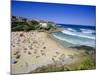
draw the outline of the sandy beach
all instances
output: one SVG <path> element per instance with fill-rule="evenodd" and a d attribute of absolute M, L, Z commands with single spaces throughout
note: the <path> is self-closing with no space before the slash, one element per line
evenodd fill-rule
<path fill-rule="evenodd" d="M 12 70 L 12 74 L 21 73 L 29 73 L 30 71 L 34 71 L 35 69 L 39 67 L 48 65 L 49 64 L 54 64 L 61 65 L 75 63 L 79 58 L 76 56 L 79 55 L 79 51 L 78 53 L 77 50 L 69 48 L 65 48 L 63 47 L 58 43 L 52 39 L 48 36 L 48 33 L 44 32 L 31 31 L 29 32 L 11 32 L 11 44 L 12 54 L 11 58 L 12 56 L 11 62 Z"/>

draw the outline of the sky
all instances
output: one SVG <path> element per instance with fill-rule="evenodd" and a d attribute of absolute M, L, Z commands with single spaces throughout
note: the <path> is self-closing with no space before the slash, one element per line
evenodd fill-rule
<path fill-rule="evenodd" d="M 13 16 L 21 16 L 26 18 L 35 19 L 39 20 L 52 21 L 56 23 L 67 24 L 82 25 L 95 26 L 96 24 L 96 6 L 79 5 L 65 4 L 48 3 L 33 2 L 17 1 L 12 1 L 11 11 Z"/>

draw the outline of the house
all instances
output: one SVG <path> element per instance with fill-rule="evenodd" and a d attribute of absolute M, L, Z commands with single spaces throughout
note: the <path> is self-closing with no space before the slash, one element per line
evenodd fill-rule
<path fill-rule="evenodd" d="M 44 28 L 48 28 L 48 24 L 45 22 L 40 22 L 41 27 Z"/>

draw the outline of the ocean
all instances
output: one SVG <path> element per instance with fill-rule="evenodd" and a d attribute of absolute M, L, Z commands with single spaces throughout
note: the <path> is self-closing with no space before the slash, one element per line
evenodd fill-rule
<path fill-rule="evenodd" d="M 59 28 L 62 28 L 63 30 L 64 31 L 52 33 L 55 39 L 59 42 L 66 47 L 77 46 L 83 45 L 86 46 L 95 47 L 96 43 L 96 27 L 94 26 L 89 26 L 75 25 L 61 24 L 59 24 L 55 25 Z"/>

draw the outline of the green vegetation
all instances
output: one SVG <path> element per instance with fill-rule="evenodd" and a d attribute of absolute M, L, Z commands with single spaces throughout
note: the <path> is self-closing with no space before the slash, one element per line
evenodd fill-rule
<path fill-rule="evenodd" d="M 12 30 L 13 31 L 26 31 L 35 30 L 38 26 L 39 28 L 39 23 L 35 21 L 33 22 L 12 22 L 12 28 L 11 26 Z"/>
<path fill-rule="evenodd" d="M 61 66 L 59 67 L 55 65 L 49 65 L 47 66 L 43 66 L 39 68 L 38 68 L 34 71 L 29 72 L 29 73 L 33 73 L 44 72 L 53 72 L 64 71 L 64 66 Z"/>
<path fill-rule="evenodd" d="M 84 59 L 84 61 L 82 61 L 78 68 L 80 69 L 78 70 L 84 70 L 95 69 L 95 64 L 96 66 L 95 62 L 96 61 L 92 59 L 88 57 L 89 58 Z"/>
<path fill-rule="evenodd" d="M 56 65 L 52 64 L 48 64 L 50 65 L 40 67 L 35 70 L 30 72 L 30 73 L 34 73 L 45 72 L 54 72 L 65 71 L 69 71 L 82 70 L 88 70 L 95 69 L 96 65 L 95 59 L 94 59 L 90 56 L 86 54 L 84 55 L 86 56 L 82 55 L 80 61 L 77 62 L 69 65 L 64 64 L 66 65 L 60 65 L 54 64 Z"/>
<path fill-rule="evenodd" d="M 57 28 L 55 27 L 53 22 L 43 22 L 44 23 L 48 24 L 47 25 L 47 27 L 46 28 L 42 27 L 42 26 L 39 21 L 26 19 L 27 18 L 20 17 L 12 16 L 11 23 L 12 21 L 11 26 L 11 30 L 14 31 L 25 31 L 38 30 L 55 30 Z M 42 22 L 41 22 L 41 23 L 42 23 Z"/>
<path fill-rule="evenodd" d="M 82 70 L 88 70 L 95 69 L 95 62 L 93 60 L 89 59 L 86 59 L 80 63 L 77 63 L 69 65 L 63 65 L 59 67 L 56 65 L 50 65 L 37 68 L 35 71 L 28 72 L 30 73 L 34 73 L 43 72 L 54 72 L 65 71 L 69 71 Z"/>
<path fill-rule="evenodd" d="M 56 27 L 51 24 L 53 23 L 48 23 L 48 25 L 47 30 L 54 29 L 56 29 Z"/>
<path fill-rule="evenodd" d="M 90 58 L 92 57 L 87 56 L 85 57 L 81 57 L 84 58 L 80 61 L 76 63 L 68 65 L 66 65 L 69 69 L 70 71 L 79 70 L 88 70 L 95 69 L 96 66 L 95 59 Z"/>

